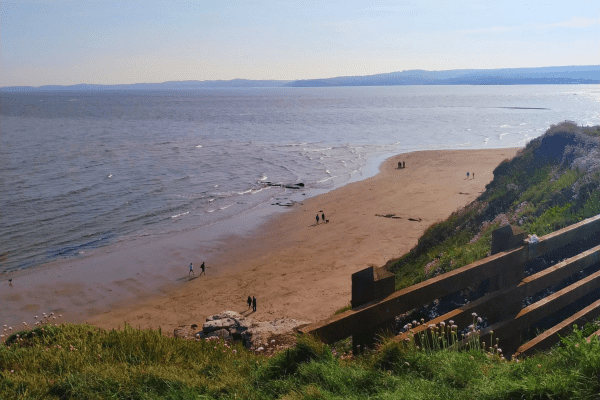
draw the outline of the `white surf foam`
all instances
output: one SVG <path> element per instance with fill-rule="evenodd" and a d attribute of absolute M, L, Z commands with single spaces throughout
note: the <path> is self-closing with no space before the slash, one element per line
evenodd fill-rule
<path fill-rule="evenodd" d="M 189 211 L 184 213 L 178 214 L 171 216 L 171 218 L 177 218 L 184 215 L 189 214 Z"/>
<path fill-rule="evenodd" d="M 335 178 L 338 176 L 330 176 L 332 177 L 325 178 L 317 181 L 317 183 L 322 183 Z"/>

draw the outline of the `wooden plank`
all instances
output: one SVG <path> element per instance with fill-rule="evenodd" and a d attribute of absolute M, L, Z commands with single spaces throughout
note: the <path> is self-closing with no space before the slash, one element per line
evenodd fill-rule
<path fill-rule="evenodd" d="M 534 351 L 537 351 L 547 349 L 560 340 L 559 335 L 564 337 L 571 331 L 572 325 L 576 324 L 580 327 L 592 320 L 600 315 L 600 300 L 598 300 L 593 303 L 562 322 L 547 330 L 528 342 L 519 347 L 512 357 L 531 355 Z"/>
<path fill-rule="evenodd" d="M 523 296 L 530 296 L 548 287 L 553 285 L 570 276 L 590 266 L 600 262 L 600 245 L 583 252 L 562 262 L 556 264 L 528 277 L 524 278 L 518 286 L 524 288 Z"/>
<path fill-rule="evenodd" d="M 535 258 L 545 254 L 550 251 L 565 246 L 574 241 L 579 239 L 583 239 L 600 232 L 600 214 L 546 235 L 541 238 L 538 243 L 533 243 L 528 245 L 529 251 L 529 260 L 533 260 Z"/>
<path fill-rule="evenodd" d="M 462 309 L 456 309 L 452 311 L 434 319 L 412 328 L 412 334 L 416 335 L 428 329 L 429 324 L 434 324 L 436 325 L 442 322 L 448 323 L 449 320 L 453 320 L 458 317 L 466 313 Z M 395 336 L 393 340 L 400 341 L 408 339 L 410 332 L 405 332 Z"/>
<path fill-rule="evenodd" d="M 539 242 L 515 249 L 499 253 L 476 262 L 396 292 L 377 303 L 368 305 L 360 309 L 348 311 L 302 328 L 299 332 L 313 334 L 321 338 L 325 343 L 331 343 L 345 338 L 365 326 L 376 325 L 386 322 L 395 316 L 472 285 L 477 284 L 486 279 L 491 278 L 502 272 L 501 279 L 509 282 L 514 281 L 521 271 L 519 267 L 525 263 L 550 251 L 564 246 L 575 240 L 600 232 L 600 215 L 585 220 L 542 237 Z M 529 287 L 533 291 L 542 281 Z M 568 270 L 561 270 L 556 277 Z"/>
<path fill-rule="evenodd" d="M 506 252 L 502 252 L 495 255 L 406 288 L 395 292 L 380 302 L 355 310 L 351 310 L 301 329 L 302 333 L 311 333 L 327 343 L 331 343 L 346 338 L 363 327 L 383 323 L 391 318 L 439 298 L 478 283 L 497 274 L 503 268 L 508 276 L 512 272 L 505 269 L 506 265 L 516 266 L 523 265 L 527 258 L 527 247 L 522 247 Z"/>
<path fill-rule="evenodd" d="M 591 275 L 521 310 L 515 318 L 496 323 L 486 329 L 481 335 L 481 340 L 491 344 L 490 334 L 493 330 L 493 336 L 501 340 L 511 338 L 519 334 L 524 329 L 530 326 L 534 323 L 570 304 L 600 287 L 600 271 Z"/>
<path fill-rule="evenodd" d="M 496 304 L 499 298 L 503 297 L 504 293 L 499 291 L 490 293 L 476 300 L 449 312 L 425 323 L 413 328 L 412 330 L 414 334 L 420 333 L 428 328 L 429 324 L 438 324 L 441 322 L 447 322 L 453 320 L 455 325 L 462 329 L 473 323 L 473 319 L 472 312 L 485 317 L 485 312 L 490 305 L 491 304 Z M 400 341 L 408 338 L 408 332 L 395 336 L 394 339 Z"/>
<path fill-rule="evenodd" d="M 587 338 L 587 343 L 590 343 L 592 339 L 592 337 L 596 336 L 600 336 L 600 330 L 599 330 L 595 332 Z"/>
<path fill-rule="evenodd" d="M 583 269 L 600 261 L 600 245 L 596 247 L 528 277 L 523 279 L 520 284 L 501 292 L 492 292 L 462 307 L 456 309 L 423 324 L 413 328 L 413 333 L 419 333 L 426 329 L 429 324 L 437 324 L 443 321 L 453 320 L 461 329 L 465 326 L 471 324 L 471 313 L 475 312 L 479 315 L 493 320 L 496 316 L 504 311 L 510 314 L 512 310 L 503 310 L 503 306 L 508 305 L 507 300 L 512 299 L 520 303 L 525 296 L 529 296 Z M 407 338 L 407 334 L 398 335 L 398 340 L 403 340 Z M 517 310 L 521 308 L 519 303 Z"/>

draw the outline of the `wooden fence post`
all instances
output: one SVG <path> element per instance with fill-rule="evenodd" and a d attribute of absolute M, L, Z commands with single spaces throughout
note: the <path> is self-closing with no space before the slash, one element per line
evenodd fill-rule
<path fill-rule="evenodd" d="M 352 275 L 352 309 L 377 301 L 386 297 L 395 292 L 395 275 L 391 273 L 383 268 L 374 269 L 372 266 L 357 272 Z M 395 320 L 395 315 L 388 320 L 376 325 L 366 324 L 355 330 L 352 333 L 353 350 L 354 354 L 358 354 L 368 347 L 372 347 L 375 343 L 378 335 L 388 330 L 393 332 Z"/>
<path fill-rule="evenodd" d="M 492 234 L 491 255 L 518 247 L 523 245 L 523 242 L 526 237 L 526 233 L 521 228 L 510 225 L 506 225 L 493 231 Z M 519 283 L 524 278 L 524 265 L 507 265 L 500 269 L 495 277 L 490 278 L 489 292 L 504 289 Z"/>

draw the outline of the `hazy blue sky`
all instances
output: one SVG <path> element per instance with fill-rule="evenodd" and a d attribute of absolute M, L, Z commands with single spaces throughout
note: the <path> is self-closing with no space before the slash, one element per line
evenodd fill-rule
<path fill-rule="evenodd" d="M 257 79 L 298 79 L 371 74 L 414 69 L 438 70 L 445 69 L 524 67 L 600 64 L 600 0 L 584 0 L 531 2 L 526 0 L 378 1 L 192 1 L 0 0 L 0 86 L 53 84 L 161 82 L 170 80 Z"/>

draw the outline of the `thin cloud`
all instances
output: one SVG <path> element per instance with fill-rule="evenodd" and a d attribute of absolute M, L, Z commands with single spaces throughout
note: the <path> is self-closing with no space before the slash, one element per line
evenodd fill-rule
<path fill-rule="evenodd" d="M 571 19 L 567 21 L 559 22 L 551 24 L 539 25 L 538 28 L 553 28 L 557 27 L 578 28 L 586 28 L 598 24 L 600 21 L 599 19 L 585 18 L 577 17 Z"/>
<path fill-rule="evenodd" d="M 510 27 L 497 26 L 493 27 L 474 29 L 461 29 L 454 31 L 460 34 L 471 34 L 494 33 L 499 33 L 513 31 L 523 29 L 520 27 Z"/>

